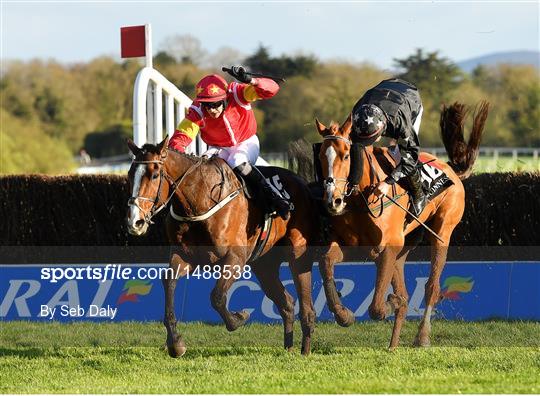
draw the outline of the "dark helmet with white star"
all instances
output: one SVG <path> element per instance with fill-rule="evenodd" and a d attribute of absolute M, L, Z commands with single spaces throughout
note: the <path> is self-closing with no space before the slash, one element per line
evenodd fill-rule
<path fill-rule="evenodd" d="M 368 146 L 373 144 L 381 135 L 385 131 L 387 122 L 385 114 L 378 106 L 371 104 L 362 104 L 353 108 L 352 115 L 352 131 L 351 136 L 353 141 L 363 146 Z"/>

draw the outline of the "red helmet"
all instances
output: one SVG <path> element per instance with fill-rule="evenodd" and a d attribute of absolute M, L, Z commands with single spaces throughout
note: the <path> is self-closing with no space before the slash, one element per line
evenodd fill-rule
<path fill-rule="evenodd" d="M 216 74 L 206 76 L 199 81 L 196 86 L 196 96 L 195 100 L 202 102 L 216 102 L 225 99 L 227 95 L 227 88 L 228 84 L 224 78 Z"/>

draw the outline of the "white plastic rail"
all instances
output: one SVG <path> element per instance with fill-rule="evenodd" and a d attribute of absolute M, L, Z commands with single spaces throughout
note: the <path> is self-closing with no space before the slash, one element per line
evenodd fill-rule
<path fill-rule="evenodd" d="M 163 126 L 168 135 L 172 136 L 178 123 L 185 117 L 186 111 L 193 101 L 155 69 L 151 67 L 144 67 L 137 75 L 134 87 L 133 102 L 133 121 L 134 141 L 139 147 L 146 143 L 159 143 L 163 138 Z M 206 150 L 206 146 L 198 136 L 186 150 L 186 152 L 200 155 Z M 163 117 L 163 107 L 165 111 L 165 117 Z"/>

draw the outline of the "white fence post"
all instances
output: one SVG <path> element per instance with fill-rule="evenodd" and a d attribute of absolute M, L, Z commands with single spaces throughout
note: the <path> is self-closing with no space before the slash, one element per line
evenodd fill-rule
<path fill-rule="evenodd" d="M 139 147 L 146 143 L 159 143 L 163 138 L 163 124 L 165 123 L 166 133 L 171 137 L 179 122 L 185 117 L 186 111 L 192 103 L 191 99 L 183 93 L 160 73 L 156 70 L 150 67 L 145 67 L 138 74 L 134 85 L 133 108 L 133 119 L 134 141 Z M 186 150 L 189 153 L 200 155 L 206 150 L 206 145 L 198 136 Z M 165 122 L 163 119 L 163 103 L 165 103 Z M 163 101 L 163 95 L 165 95 L 165 101 Z"/>

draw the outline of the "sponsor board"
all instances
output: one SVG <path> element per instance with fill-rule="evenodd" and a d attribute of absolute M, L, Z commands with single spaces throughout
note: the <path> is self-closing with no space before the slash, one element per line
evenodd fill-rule
<path fill-rule="evenodd" d="M 81 277 L 53 282 L 49 279 L 43 279 L 43 268 L 55 266 L 23 265 L 0 265 L 0 320 L 111 321 L 159 321 L 163 319 L 164 301 L 163 287 L 160 279 L 120 279 L 98 280 Z M 507 319 L 540 320 L 540 262 L 448 262 L 441 279 L 441 292 L 443 299 L 436 307 L 435 317 L 453 320 L 478 320 L 496 318 Z M 335 267 L 335 280 L 344 304 L 352 310 L 358 320 L 369 320 L 367 311 L 372 299 L 374 290 L 375 268 L 374 264 L 344 263 Z M 176 289 L 176 313 L 179 321 L 199 321 L 219 323 L 221 319 L 210 305 L 210 292 L 214 286 L 216 279 L 181 278 Z M 234 311 L 245 309 L 250 312 L 252 321 L 269 322 L 281 320 L 274 305 L 263 293 L 254 276 L 240 278 L 234 282 L 228 294 L 228 308 Z M 405 271 L 409 300 L 408 318 L 420 318 L 424 311 L 424 290 L 429 274 L 429 263 L 407 263 Z M 328 309 L 318 269 L 315 264 L 313 274 L 313 301 L 318 320 L 334 320 Z M 280 277 L 290 294 L 296 295 L 290 271 L 286 265 L 281 266 Z M 135 270 L 142 267 L 165 267 L 165 263 L 151 266 L 131 265 L 123 267 Z M 102 263 L 91 267 L 105 267 Z M 298 301 L 294 309 L 298 314 Z"/>

